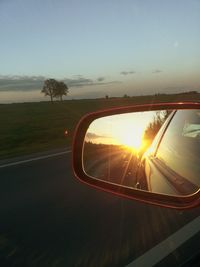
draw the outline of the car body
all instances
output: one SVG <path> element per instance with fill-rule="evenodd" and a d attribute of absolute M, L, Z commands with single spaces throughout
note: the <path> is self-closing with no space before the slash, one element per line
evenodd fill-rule
<path fill-rule="evenodd" d="M 199 187 L 200 159 L 200 152 L 199 148 L 200 140 L 200 118 L 198 110 L 175 110 L 169 116 L 157 134 L 152 144 L 143 155 L 139 164 L 138 173 L 138 186 L 140 189 L 172 195 L 188 195 L 197 191 Z"/>

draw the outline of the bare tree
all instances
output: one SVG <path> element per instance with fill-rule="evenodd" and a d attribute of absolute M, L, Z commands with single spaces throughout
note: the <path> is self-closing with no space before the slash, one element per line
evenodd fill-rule
<path fill-rule="evenodd" d="M 55 80 L 56 79 L 48 79 L 44 81 L 44 84 L 41 92 L 45 94 L 45 96 L 50 96 L 51 102 L 52 103 L 53 103 L 53 99 L 54 97 L 58 98 L 59 97 L 62 102 L 62 97 L 63 95 L 67 95 L 68 91 L 69 91 L 67 86 L 64 82 Z"/>
<path fill-rule="evenodd" d="M 44 84 L 42 90 L 40 91 L 46 95 L 44 96 L 50 96 L 51 102 L 52 104 L 53 102 L 53 97 L 55 96 L 55 92 L 57 84 L 57 81 L 54 79 L 48 79 L 44 81 Z"/>
<path fill-rule="evenodd" d="M 62 101 L 62 99 L 63 95 L 67 95 L 69 91 L 68 87 L 64 82 L 60 81 L 61 82 L 57 82 L 56 88 L 54 94 L 55 97 L 60 97 L 60 101 Z"/>

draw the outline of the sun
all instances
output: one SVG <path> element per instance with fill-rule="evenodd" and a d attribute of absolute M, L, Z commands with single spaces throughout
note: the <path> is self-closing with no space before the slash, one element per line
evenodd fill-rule
<path fill-rule="evenodd" d="M 146 141 L 144 138 L 144 134 L 147 126 L 152 119 L 152 117 L 154 114 L 150 116 L 145 116 L 144 113 L 129 113 L 127 114 L 122 114 L 105 117 L 98 119 L 90 126 L 90 130 L 94 135 L 93 142 L 98 143 L 114 145 L 123 146 L 127 149 L 131 149 L 131 151 L 136 152 L 143 150 L 147 146 Z"/>
<path fill-rule="evenodd" d="M 126 125 L 128 126 L 122 127 L 124 128 L 120 131 L 118 135 L 118 139 L 122 146 L 123 145 L 124 145 L 134 150 L 138 150 L 142 147 L 143 141 L 142 142 L 143 132 L 143 128 L 142 130 L 139 126 L 138 128 L 134 127 L 130 127 L 130 125 Z"/>
<path fill-rule="evenodd" d="M 132 135 L 131 133 L 127 133 L 123 135 L 120 139 L 120 140 L 122 144 L 134 149 L 138 150 L 140 147 L 142 142 L 140 136 L 138 135 Z"/>

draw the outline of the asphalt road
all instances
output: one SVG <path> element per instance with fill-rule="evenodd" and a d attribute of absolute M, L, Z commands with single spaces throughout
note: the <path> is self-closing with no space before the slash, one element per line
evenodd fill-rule
<path fill-rule="evenodd" d="M 99 153 L 94 148 L 94 151 L 90 152 L 90 156 L 85 159 L 83 155 L 83 162 L 85 169 L 86 173 L 93 177 L 107 181 L 132 187 L 136 187 L 137 180 L 136 176 L 137 168 L 137 160 L 133 153 L 123 149 L 115 151 L 110 152 L 106 149 L 101 149 L 101 153 Z"/>
<path fill-rule="evenodd" d="M 180 211 L 157 207 L 113 196 L 90 188 L 76 180 L 71 172 L 70 153 L 55 157 L 38 160 L 4 168 L 0 168 L 0 266 L 85 266 L 89 267 L 108 266 L 124 266 L 149 250 L 174 233 L 199 215 L 199 208 L 187 211 Z M 183 260 L 177 251 L 173 255 L 177 265 Z M 182 253 L 187 255 L 187 250 Z"/>

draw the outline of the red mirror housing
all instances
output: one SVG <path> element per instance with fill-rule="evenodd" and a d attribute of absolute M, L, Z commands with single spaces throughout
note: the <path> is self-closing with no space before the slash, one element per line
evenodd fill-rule
<path fill-rule="evenodd" d="M 138 105 L 125 107 L 115 108 L 110 109 L 96 112 L 85 115 L 80 121 L 77 126 L 75 132 L 73 140 L 73 153 L 72 157 L 74 174 L 80 181 L 88 185 L 101 190 L 124 197 L 131 199 L 153 204 L 166 207 L 180 209 L 186 209 L 194 207 L 199 206 L 200 202 L 200 190 L 199 190 L 193 194 L 186 196 L 177 196 L 160 194 L 136 189 L 111 183 L 91 177 L 85 173 L 83 166 L 82 156 L 83 150 L 84 139 L 88 128 L 92 121 L 102 117 L 118 114 L 122 114 L 132 112 L 150 111 L 163 110 L 200 109 L 200 103 L 194 102 L 181 102 L 177 103 L 159 103 Z M 199 177 L 200 180 L 200 174 Z"/>

